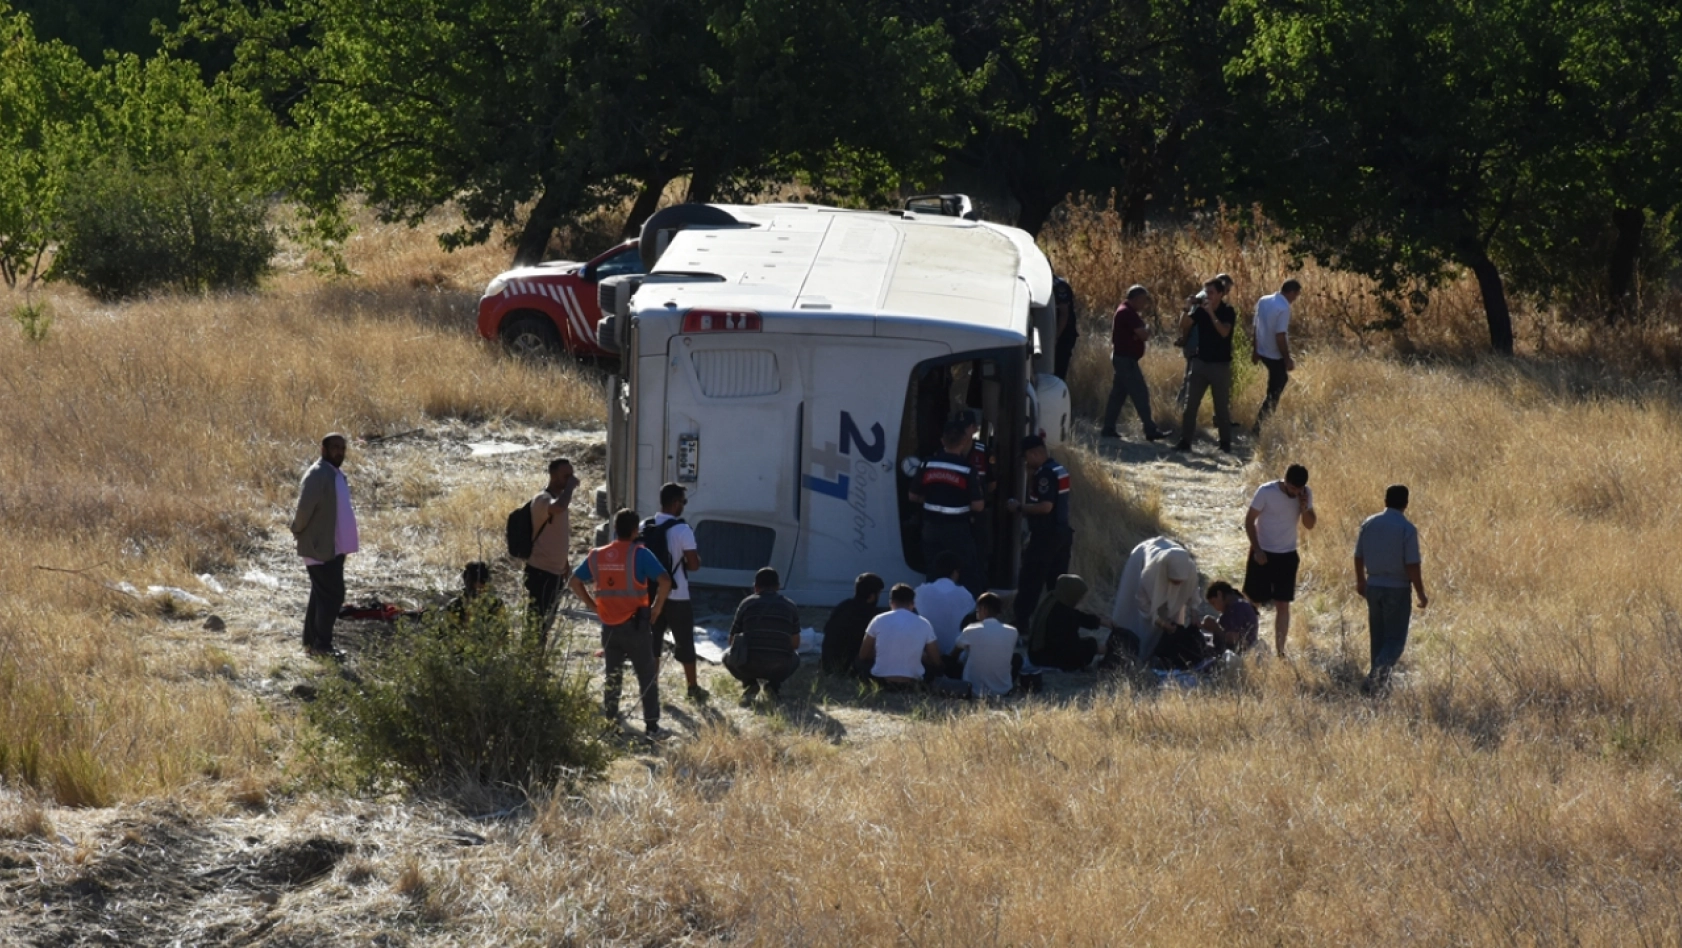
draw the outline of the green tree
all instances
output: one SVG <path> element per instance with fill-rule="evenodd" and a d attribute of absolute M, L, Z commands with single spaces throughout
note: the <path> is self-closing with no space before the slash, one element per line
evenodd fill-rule
<path fill-rule="evenodd" d="M 1229 30 L 1218 21 L 1218 0 L 1039 0 L 1033 3 L 927 1 L 911 4 L 923 21 L 944 23 L 954 39 L 955 53 L 972 93 L 966 112 L 975 132 L 953 157 L 972 168 L 1000 176 L 1019 208 L 1017 225 L 1035 234 L 1069 193 L 1079 188 L 1104 189 L 1121 182 L 1121 208 L 1126 228 L 1140 230 L 1149 207 L 1162 203 L 1195 136 L 1221 98 L 1219 43 Z"/>
<path fill-rule="evenodd" d="M 432 209 L 451 201 L 462 207 L 469 225 L 444 237 L 447 247 L 485 240 L 494 226 L 525 220 L 516 240 L 516 261 L 538 260 L 556 227 L 640 192 L 634 216 L 649 209 L 667 182 L 687 173 L 697 199 L 743 190 L 778 174 L 805 173 L 831 187 L 878 187 L 945 133 L 951 108 L 942 87 L 950 73 L 937 28 L 913 28 L 879 13 L 875 2 L 771 0 L 341 0 L 281 0 L 262 6 L 203 0 L 190 20 L 195 37 L 234 36 L 239 42 L 239 77 L 264 89 L 298 131 L 297 194 L 309 207 L 329 214 L 344 195 L 361 192 L 388 218 L 417 223 Z"/>
<path fill-rule="evenodd" d="M 178 25 L 178 0 L 18 0 L 16 8 L 32 18 L 37 35 L 44 39 L 61 41 L 73 48 L 88 64 L 96 66 L 104 62 L 106 51 L 147 57 L 158 51 L 160 40 L 153 30 L 154 21 L 167 29 Z"/>
<path fill-rule="evenodd" d="M 41 42 L 33 34 L 29 17 L 13 12 L 0 0 L 0 121 L 0 278 L 9 286 L 35 283 L 51 244 L 72 165 L 77 125 L 90 109 L 94 74 L 67 45 L 57 42 Z"/>
<path fill-rule="evenodd" d="M 74 129 L 76 167 L 69 173 L 57 227 L 60 244 L 50 275 L 75 282 L 104 297 L 122 297 L 160 286 L 189 291 L 251 287 L 266 270 L 275 245 L 268 222 L 267 161 L 276 138 L 273 120 L 254 95 L 225 81 L 203 84 L 197 65 L 160 55 L 145 61 L 130 54 L 112 59 L 97 75 L 91 106 Z"/>
<path fill-rule="evenodd" d="M 1527 221 L 1538 221 L 1559 205 L 1561 183 L 1546 160 L 1579 133 L 1559 121 L 1566 45 L 1560 10 L 1548 0 L 1381 0 L 1358 4 L 1342 0 L 1234 0 L 1230 13 L 1251 29 L 1251 41 L 1230 65 L 1230 73 L 1259 103 L 1245 160 L 1267 212 L 1300 236 L 1300 248 L 1331 264 L 1375 277 L 1386 290 L 1397 291 L 1412 281 L 1440 282 L 1454 263 L 1468 267 L 1479 283 L 1492 347 L 1511 353 L 1513 338 L 1506 289 L 1496 258 L 1499 244 Z"/>

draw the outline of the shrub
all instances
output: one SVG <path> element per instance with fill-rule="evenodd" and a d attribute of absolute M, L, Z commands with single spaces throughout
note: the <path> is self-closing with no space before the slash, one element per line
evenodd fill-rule
<path fill-rule="evenodd" d="M 66 199 L 61 227 L 65 236 L 51 275 L 74 282 L 105 300 L 130 297 L 155 289 L 202 290 L 252 288 L 267 271 L 277 242 L 267 223 L 267 201 L 223 171 L 214 167 L 182 168 L 167 164 L 141 169 L 124 160 L 107 160 L 92 164 Z"/>
<path fill-rule="evenodd" d="M 510 634 L 505 613 L 501 609 L 460 622 L 446 611 L 430 613 L 419 622 L 401 624 L 394 636 L 367 652 L 355 675 L 331 678 L 308 708 L 308 719 L 343 749 L 359 776 L 372 781 L 389 778 L 417 787 L 465 779 L 490 784 L 529 784 L 595 776 L 605 768 L 611 753 L 601 741 L 601 714 L 581 674 L 553 674 Z"/>
<path fill-rule="evenodd" d="M 17 305 L 12 311 L 11 316 L 19 326 L 26 341 L 33 343 L 45 342 L 52 323 L 52 315 L 46 301 L 32 301 Z"/>

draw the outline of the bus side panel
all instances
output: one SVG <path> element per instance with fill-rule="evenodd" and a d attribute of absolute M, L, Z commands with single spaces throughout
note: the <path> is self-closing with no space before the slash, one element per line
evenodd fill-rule
<path fill-rule="evenodd" d="M 920 361 L 946 354 L 949 347 L 933 342 L 817 336 L 807 354 L 809 360 L 802 476 L 802 534 L 789 587 L 808 595 L 840 600 L 851 594 L 854 577 L 872 571 L 889 583 L 921 581 L 904 559 L 896 476 L 906 394 L 912 370 Z"/>

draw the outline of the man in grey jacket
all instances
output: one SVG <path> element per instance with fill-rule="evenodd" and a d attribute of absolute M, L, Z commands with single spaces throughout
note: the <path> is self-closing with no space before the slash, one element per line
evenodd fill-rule
<path fill-rule="evenodd" d="M 343 658 L 333 647 L 333 628 L 346 596 L 344 569 L 346 556 L 359 550 L 358 532 L 347 481 L 340 468 L 346 456 L 347 440 L 343 434 L 330 433 L 321 440 L 321 457 L 305 473 L 301 481 L 297 509 L 290 528 L 309 575 L 311 589 L 303 630 L 303 642 L 308 655 Z"/>

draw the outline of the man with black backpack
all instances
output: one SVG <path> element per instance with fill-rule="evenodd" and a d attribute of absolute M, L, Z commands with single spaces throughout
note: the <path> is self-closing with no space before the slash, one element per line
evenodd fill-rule
<path fill-rule="evenodd" d="M 528 505 L 510 516 L 509 546 L 511 555 L 520 556 L 519 534 L 524 526 L 519 522 L 522 511 L 529 511 L 530 533 L 524 557 L 527 561 L 524 571 L 525 586 L 528 596 L 525 640 L 528 647 L 540 652 L 546 647 L 549 625 L 566 576 L 570 573 L 570 525 L 569 506 L 579 482 L 569 459 L 557 458 L 548 463 L 549 481 L 547 486 L 533 497 Z"/>
<path fill-rule="evenodd" d="M 693 609 L 690 597 L 688 574 L 702 566 L 693 530 L 682 518 L 687 499 L 685 488 L 676 483 L 666 483 L 659 494 L 661 510 L 655 517 L 643 522 L 640 529 L 641 541 L 656 557 L 673 579 L 673 587 L 663 610 L 655 620 L 653 628 L 656 659 L 661 654 L 664 634 L 669 628 L 673 637 L 673 652 L 684 671 L 689 699 L 698 705 L 704 703 L 711 694 L 698 684 Z"/>

